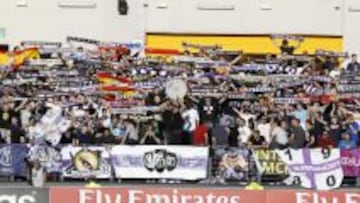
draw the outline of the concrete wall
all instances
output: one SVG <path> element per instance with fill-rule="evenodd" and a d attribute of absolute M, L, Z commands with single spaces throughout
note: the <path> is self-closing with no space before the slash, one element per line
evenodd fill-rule
<path fill-rule="evenodd" d="M 344 45 L 344 50 L 356 53 L 360 55 L 360 1 L 356 0 L 345 0 L 345 4 L 344 19 L 343 31 Z"/>
<path fill-rule="evenodd" d="M 262 34 L 281 33 L 336 36 L 343 36 L 344 42 L 343 50 L 348 52 L 360 54 L 360 0 L 354 0 L 263 0 L 147 0 L 148 5 L 146 9 L 146 30 L 151 33 L 186 33 L 227 34 Z"/>
<path fill-rule="evenodd" d="M 150 32 L 160 33 L 167 32 L 193 33 L 250 34 L 289 33 L 294 33 L 324 35 L 341 35 L 342 31 L 342 0 L 258 0 L 148 0 L 146 29 Z"/>
<path fill-rule="evenodd" d="M 0 38 L 0 42 L 17 43 L 22 40 L 42 40 L 63 41 L 67 35 L 86 37 L 112 41 L 126 41 L 144 38 L 144 13 L 142 0 L 128 0 L 130 9 L 128 16 L 120 16 L 117 8 L 117 0 L 0 0 L 0 28 L 5 28 L 6 35 L 4 39 Z"/>
<path fill-rule="evenodd" d="M 108 41 L 126 41 L 144 39 L 145 32 L 158 33 L 182 33 L 231 34 L 260 34 L 283 33 L 344 36 L 344 50 L 360 53 L 360 4 L 359 0 L 249 0 L 128 0 L 130 9 L 128 16 L 119 16 L 117 8 L 117 0 L 0 0 L 0 43 L 17 43 L 22 40 L 39 40 L 62 41 L 69 35 L 88 37 Z M 77 4 L 87 5 L 89 8 L 68 8 Z"/>

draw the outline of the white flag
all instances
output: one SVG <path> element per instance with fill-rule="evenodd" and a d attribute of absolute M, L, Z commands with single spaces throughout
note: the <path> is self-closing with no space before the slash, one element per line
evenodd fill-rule
<path fill-rule="evenodd" d="M 341 166 L 340 155 L 340 149 L 331 149 L 326 148 L 322 149 L 301 149 L 297 150 L 291 149 L 281 150 L 277 150 L 277 152 L 280 157 L 288 166 L 290 177 L 284 183 L 290 184 L 299 185 L 305 188 L 321 190 L 330 190 L 335 189 L 340 187 L 343 180 L 343 171 Z"/>

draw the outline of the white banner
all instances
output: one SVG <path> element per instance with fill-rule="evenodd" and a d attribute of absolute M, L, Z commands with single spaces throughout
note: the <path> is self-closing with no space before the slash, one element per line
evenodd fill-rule
<path fill-rule="evenodd" d="M 117 178 L 132 179 L 168 179 L 191 180 L 205 179 L 207 176 L 207 171 L 209 156 L 209 149 L 205 147 L 169 146 L 114 146 L 110 152 L 112 164 Z"/>
<path fill-rule="evenodd" d="M 343 180 L 343 171 L 341 166 L 340 153 L 340 149 L 330 149 L 327 148 L 323 149 L 302 149 L 296 150 L 292 149 L 280 150 L 276 150 L 281 159 L 288 165 L 290 177 L 284 183 L 290 184 L 304 186 L 302 187 L 317 190 L 329 190 L 336 189 L 340 187 Z"/>
<path fill-rule="evenodd" d="M 89 147 L 78 147 L 69 146 L 62 148 L 61 152 L 62 160 L 62 167 L 63 177 L 68 178 L 85 178 L 94 177 L 100 179 L 107 179 L 112 177 L 112 173 L 110 161 L 110 156 L 108 150 L 104 147 L 97 147 L 93 146 Z"/>

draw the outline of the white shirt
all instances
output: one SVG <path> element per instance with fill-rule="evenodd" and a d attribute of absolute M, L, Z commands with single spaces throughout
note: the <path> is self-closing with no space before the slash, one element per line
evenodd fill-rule
<path fill-rule="evenodd" d="M 197 123 L 198 123 L 200 119 L 199 116 L 198 111 L 192 108 L 182 113 L 182 117 L 185 122 L 184 123 L 184 130 L 188 132 L 192 132 L 195 131 Z"/>
<path fill-rule="evenodd" d="M 30 126 L 28 129 L 27 137 L 31 140 L 39 139 L 40 138 L 44 136 L 44 132 L 41 127 L 40 125 L 35 125 L 37 126 Z"/>
<path fill-rule="evenodd" d="M 35 187 L 42 187 L 44 186 L 45 178 L 45 172 L 43 167 L 38 168 L 40 169 L 32 168 L 31 172 L 32 174 L 32 185 Z"/>
<path fill-rule="evenodd" d="M 108 128 L 112 127 L 111 126 L 112 120 L 111 122 L 111 117 L 106 117 L 108 118 L 104 119 L 102 123 L 103 127 Z"/>
<path fill-rule="evenodd" d="M 58 105 L 53 104 L 49 103 L 46 103 L 46 107 L 51 108 L 49 109 L 48 109 L 44 116 L 43 115 L 40 122 L 45 125 L 53 124 L 57 124 L 62 117 L 62 108 Z"/>
<path fill-rule="evenodd" d="M 31 112 L 30 112 L 27 110 L 22 110 L 21 113 L 21 122 L 22 126 L 26 126 L 30 123 L 29 122 L 31 116 Z"/>
<path fill-rule="evenodd" d="M 271 132 L 271 136 L 274 137 L 275 137 L 275 141 L 279 144 L 286 145 L 288 142 L 288 135 L 286 131 L 282 128 L 277 126 L 276 128 L 275 126 Z"/>
<path fill-rule="evenodd" d="M 133 140 L 138 140 L 139 138 L 138 132 L 136 128 L 133 124 L 130 124 L 126 126 L 126 134 L 128 134 L 128 137 Z"/>
<path fill-rule="evenodd" d="M 255 115 L 251 114 L 249 114 L 241 113 L 240 117 L 245 120 L 246 126 L 249 126 L 249 121 L 252 117 L 254 119 L 257 117 Z"/>
<path fill-rule="evenodd" d="M 251 131 L 249 127 L 246 126 L 240 127 L 237 129 L 239 134 L 238 140 L 239 138 L 239 144 L 243 144 L 247 143 L 251 135 Z"/>
<path fill-rule="evenodd" d="M 351 62 L 352 61 L 351 58 L 347 58 L 343 61 L 343 65 L 342 63 L 344 69 L 347 69 L 347 67 Z"/>
<path fill-rule="evenodd" d="M 340 76 L 341 72 L 340 70 L 333 70 L 331 71 L 330 71 L 329 75 L 331 76 L 329 77 L 337 78 L 335 77 Z"/>
<path fill-rule="evenodd" d="M 260 133 L 260 135 L 264 137 L 266 142 L 269 143 L 271 142 L 271 136 L 270 138 L 271 130 L 271 125 L 268 123 L 264 123 L 266 124 L 258 124 L 258 129 Z"/>
<path fill-rule="evenodd" d="M 79 109 L 77 106 L 75 109 L 74 107 L 72 112 L 74 117 L 83 117 L 87 114 L 86 113 L 83 109 Z"/>

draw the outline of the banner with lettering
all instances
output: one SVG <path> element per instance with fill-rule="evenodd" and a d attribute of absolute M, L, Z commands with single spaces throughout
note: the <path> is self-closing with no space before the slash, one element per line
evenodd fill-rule
<path fill-rule="evenodd" d="M 9 176 L 26 177 L 27 173 L 27 168 L 26 157 L 28 152 L 28 148 L 26 145 L 14 144 L 12 145 L 0 145 L 0 176 Z"/>
<path fill-rule="evenodd" d="M 94 146 L 88 147 L 79 147 L 67 146 L 62 148 L 61 152 L 62 160 L 62 173 L 64 178 L 85 178 L 94 177 L 100 179 L 107 179 L 112 177 L 112 173 L 110 161 L 110 155 L 108 150 L 104 147 L 98 147 Z"/>
<path fill-rule="evenodd" d="M 149 178 L 154 179 L 169 179 L 192 180 L 206 179 L 207 175 L 207 172 L 209 156 L 209 149 L 206 147 L 171 146 L 170 146 L 114 146 L 110 152 L 112 164 L 117 178 L 132 179 L 145 179 Z"/>
<path fill-rule="evenodd" d="M 214 163 L 216 176 L 227 180 L 246 180 L 248 177 L 250 169 L 250 164 L 251 160 L 250 159 L 250 152 L 248 149 L 244 148 L 230 148 L 225 147 L 221 148 L 217 148 L 215 151 Z"/>
<path fill-rule="evenodd" d="M 31 146 L 28 155 L 28 160 L 32 162 L 33 161 L 39 161 L 41 165 L 45 168 L 48 173 L 52 173 L 61 172 L 62 162 L 61 155 L 60 151 L 62 150 L 43 144 L 41 145 L 37 145 Z"/>
<path fill-rule="evenodd" d="M 274 150 L 264 149 L 254 149 L 253 152 L 257 168 L 260 174 L 265 175 L 286 175 L 288 174 L 288 170 L 286 165 L 285 164 Z"/>
<path fill-rule="evenodd" d="M 346 177 L 359 177 L 360 175 L 360 150 L 356 149 L 357 150 L 341 150 L 341 163 L 345 178 Z"/>
<path fill-rule="evenodd" d="M 246 190 L 235 187 L 231 187 L 219 188 L 207 185 L 202 185 L 194 187 L 181 185 L 168 185 L 165 187 L 159 187 L 149 184 L 149 185 L 118 187 L 95 188 L 71 187 L 62 187 L 60 186 L 50 187 L 50 198 L 48 202 L 55 203 L 78 203 L 93 202 L 102 203 L 360 203 L 360 197 L 358 189 L 351 189 L 332 191 L 322 191 L 291 189 L 273 189 L 269 188 L 260 191 L 256 190 Z M 2 194 L 9 194 L 8 191 L 4 192 L 1 189 Z M 36 202 L 47 202 L 42 200 Z M 37 190 L 36 194 L 40 193 Z"/>
<path fill-rule="evenodd" d="M 323 149 L 302 149 L 294 150 L 296 149 L 277 150 L 278 154 L 281 158 L 287 165 L 289 170 L 290 177 L 284 181 L 287 184 L 292 185 L 296 185 L 311 189 L 320 190 L 330 190 L 339 188 L 341 186 L 343 179 L 343 171 L 341 166 L 340 153 L 340 149 L 331 149 L 325 148 Z"/>

